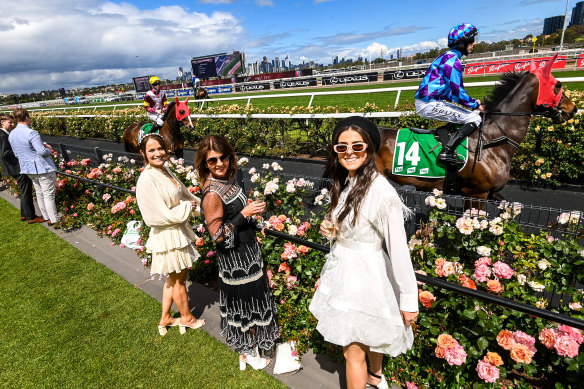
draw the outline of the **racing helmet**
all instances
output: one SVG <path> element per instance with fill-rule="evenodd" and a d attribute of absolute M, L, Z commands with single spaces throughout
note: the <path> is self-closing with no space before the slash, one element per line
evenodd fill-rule
<path fill-rule="evenodd" d="M 448 47 L 453 48 L 458 46 L 463 45 L 472 41 L 478 33 L 478 29 L 473 25 L 469 23 L 463 23 L 452 28 L 448 35 Z"/>
<path fill-rule="evenodd" d="M 152 86 L 155 82 L 161 82 L 160 78 L 156 76 L 151 76 L 153 77 L 150 77 L 149 82 Z"/>

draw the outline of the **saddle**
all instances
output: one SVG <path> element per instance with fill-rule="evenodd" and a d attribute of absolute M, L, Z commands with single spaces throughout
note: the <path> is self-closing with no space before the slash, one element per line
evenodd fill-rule
<path fill-rule="evenodd" d="M 455 133 L 459 130 L 460 126 L 453 123 L 447 123 L 446 125 L 433 129 L 410 128 L 411 131 L 417 134 L 432 134 L 439 143 L 429 151 L 432 152 L 440 145 L 445 146 Z M 445 167 L 445 178 L 443 186 L 443 190 L 445 194 L 458 194 L 460 186 L 458 174 L 459 169 L 457 164 L 451 163 L 444 163 Z"/>

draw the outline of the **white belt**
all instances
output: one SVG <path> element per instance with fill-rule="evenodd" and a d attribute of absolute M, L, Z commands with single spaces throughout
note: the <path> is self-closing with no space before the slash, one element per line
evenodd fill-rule
<path fill-rule="evenodd" d="M 345 239 L 341 237 L 336 238 L 336 243 L 344 247 L 348 248 L 352 250 L 366 252 L 379 252 L 382 248 L 382 243 L 381 241 L 373 243 L 369 243 L 353 241 Z"/>

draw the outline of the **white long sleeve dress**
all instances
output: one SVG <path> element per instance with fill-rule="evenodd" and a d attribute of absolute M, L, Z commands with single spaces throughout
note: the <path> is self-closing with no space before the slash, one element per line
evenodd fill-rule
<path fill-rule="evenodd" d="M 194 261 L 198 259 L 200 255 L 191 244 L 196 241 L 197 237 L 187 219 L 193 210 L 191 201 L 197 201 L 200 205 L 200 199 L 190 193 L 184 185 L 167 167 L 163 167 L 175 181 L 158 169 L 147 164 L 138 180 L 136 188 L 136 197 L 144 222 L 151 228 L 149 236 L 145 246 L 148 252 L 152 254 L 151 274 L 166 274 L 174 272 L 179 273 L 186 268 L 192 267 Z M 195 214 L 199 214 L 199 210 L 195 208 Z"/>
<path fill-rule="evenodd" d="M 409 253 L 403 219 L 409 212 L 388 180 L 377 173 L 363 201 L 358 220 L 351 227 L 352 211 L 343 221 L 321 273 L 320 284 L 310 305 L 309 309 L 318 320 L 317 329 L 328 342 L 343 346 L 356 342 L 369 346 L 372 351 L 396 356 L 409 350 L 414 342 L 411 328 L 406 328 L 399 311 L 418 312 L 418 297 L 416 280 Z M 341 193 L 338 206 L 333 212 L 333 222 L 337 218 L 354 183 L 353 178 Z M 387 253 L 383 249 L 384 241 Z"/>

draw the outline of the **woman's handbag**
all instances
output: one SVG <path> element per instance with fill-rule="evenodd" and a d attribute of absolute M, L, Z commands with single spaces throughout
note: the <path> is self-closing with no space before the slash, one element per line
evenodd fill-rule
<path fill-rule="evenodd" d="M 139 232 L 143 223 L 139 221 L 131 221 L 127 223 L 127 227 L 125 230 L 121 239 L 121 243 L 127 247 L 131 249 L 140 249 L 143 247 L 138 243 L 141 237 Z"/>

